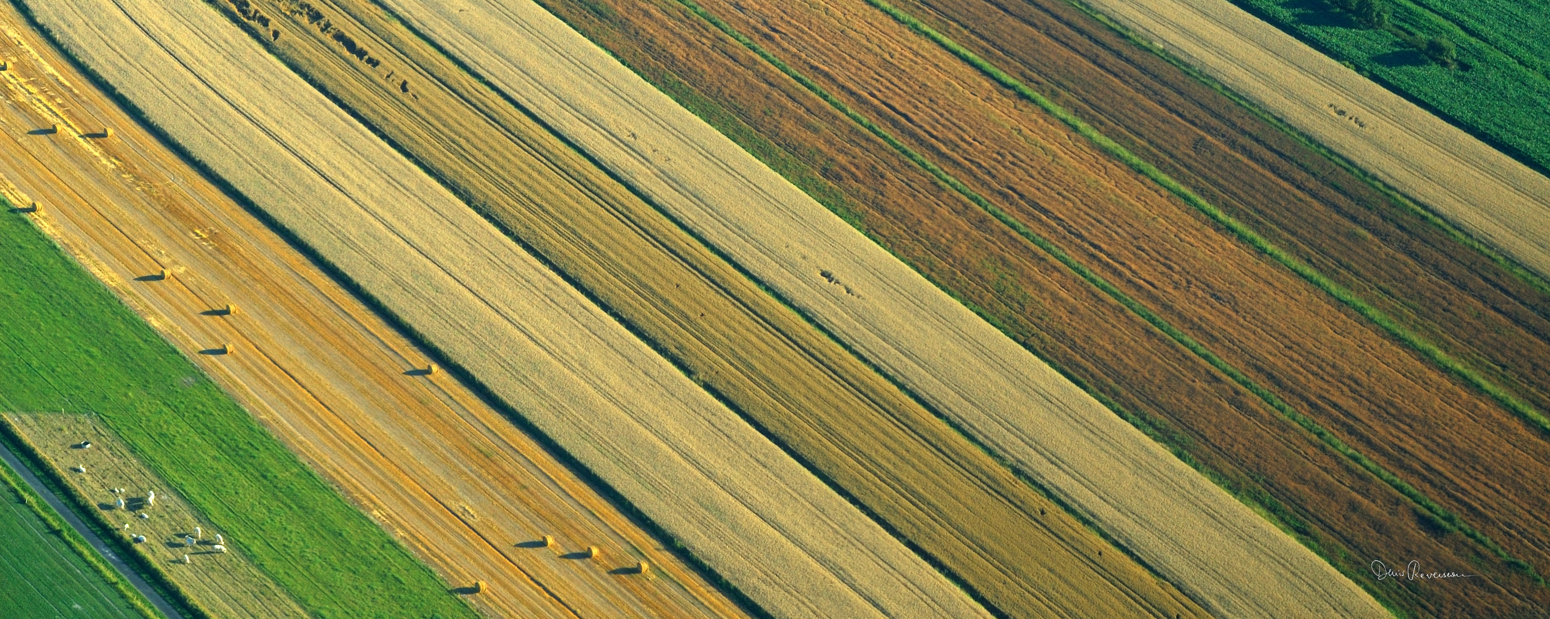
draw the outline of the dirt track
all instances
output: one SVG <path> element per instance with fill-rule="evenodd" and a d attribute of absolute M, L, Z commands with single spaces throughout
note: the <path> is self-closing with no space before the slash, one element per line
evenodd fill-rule
<path fill-rule="evenodd" d="M 1093 519 L 1109 533 L 1211 608 L 1227 612 L 1286 613 L 1302 604 L 1306 613 L 1334 612 L 1350 614 L 1382 613 L 1367 596 L 1312 555 L 1207 482 L 1064 379 L 739 149 L 542 11 L 526 2 L 507 2 L 497 8 L 482 2 L 455 2 L 435 10 L 410 0 L 391 0 L 389 6 L 681 220 L 880 367 Z M 1135 475 L 1121 480 L 1099 470 L 1101 462 L 1126 461 Z M 1271 572 L 1303 574 L 1293 579 L 1267 577 Z"/>
<path fill-rule="evenodd" d="M 1088 0 L 1094 8 L 1162 47 L 1461 227 L 1543 276 L 1550 277 L 1550 180 L 1224 0 Z"/>
<path fill-rule="evenodd" d="M 141 129 L 27 28 L 10 4 L 0 4 L 1 53 L 10 60 L 0 134 L 6 196 L 46 204 L 41 220 L 54 236 L 321 473 L 453 585 L 484 579 L 493 589 L 472 601 L 488 612 L 511 616 L 568 616 L 571 611 L 589 615 L 726 616 L 740 613 L 722 594 L 557 461 L 556 457 L 449 376 L 415 377 L 404 372 L 424 364 L 426 355 Z M 632 565 L 638 556 L 650 561 L 658 576 L 649 580 L 607 571 Z M 597 565 L 559 557 L 587 545 L 599 546 L 604 557 Z M 553 551 L 514 546 L 550 533 L 559 545 Z M 138 281 L 164 265 L 176 273 L 172 282 Z M 198 354 L 228 341 L 239 350 L 229 357 Z M 58 120 L 66 132 L 56 136 L 27 134 Z M 237 317 L 209 315 L 230 301 L 240 307 Z M 115 128 L 112 139 L 85 137 L 103 126 Z"/>
<path fill-rule="evenodd" d="M 305 7 L 283 0 L 227 3 L 225 12 L 281 58 L 544 259 L 708 389 L 717 394 L 916 549 L 1000 611 L 1013 616 L 1055 616 L 1070 613 L 1171 616 L 1204 613 L 1193 602 L 1099 538 L 1004 467 L 776 301 L 646 203 L 396 22 L 385 18 L 370 3 L 310 0 Z"/>
<path fill-rule="evenodd" d="M 275 61 L 220 15 L 200 2 L 154 3 L 89 1 L 31 5 L 47 28 L 179 142 L 494 392 L 750 597 L 778 614 L 919 614 L 967 616 L 982 614 L 961 592 L 553 274 Z"/>

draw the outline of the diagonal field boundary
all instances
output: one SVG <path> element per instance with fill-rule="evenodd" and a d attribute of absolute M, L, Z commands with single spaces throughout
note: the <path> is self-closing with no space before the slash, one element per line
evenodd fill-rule
<path fill-rule="evenodd" d="M 1511 556 L 1504 548 L 1400 478 L 1345 443 L 1315 421 L 1301 413 L 1137 301 L 1128 296 L 1075 259 L 914 150 L 739 31 L 692 0 L 677 0 L 681 5 L 763 59 L 949 187 L 960 194 L 1069 269 L 1255 395 L 1287 419 L 1312 434 L 1331 449 L 1361 466 L 1417 505 L 1443 528 L 1456 530 L 1516 568 L 1543 582 L 1532 566 Z M 1106 143 L 1129 157 L 1126 164 L 1145 166 L 1183 192 L 1195 195 L 1076 117 L 1024 86 L 1018 91 L 1101 147 Z M 870 4 L 958 55 L 975 59 L 977 69 L 996 72 L 1006 79 L 1003 84 L 1022 84 L 892 5 L 876 0 L 867 0 Z M 1239 223 L 1238 227 L 1287 260 L 1297 261 Z M 1229 221 L 1236 222 L 1197 196 L 1195 200 Z M 1344 290 L 1308 266 L 1304 268 L 1336 289 Z M 1540 427 L 1550 433 L 1550 421 L 1539 415 Z M 1362 303 L 1347 291 L 1347 297 Z"/>
<path fill-rule="evenodd" d="M 1102 150 L 1154 182 L 1232 233 L 1241 241 L 1259 251 L 1386 331 L 1392 337 L 1416 351 L 1434 364 L 1485 394 L 1544 433 L 1550 434 L 1550 418 L 1452 357 L 1425 338 L 1406 328 L 1350 291 L 1257 233 L 1250 227 L 1210 203 L 1165 173 L 1103 134 L 1072 113 L 1046 98 L 984 59 L 900 9 L 880 0 L 866 0 L 870 4 L 949 51 L 999 84 L 1035 104 L 1096 145 Z"/>

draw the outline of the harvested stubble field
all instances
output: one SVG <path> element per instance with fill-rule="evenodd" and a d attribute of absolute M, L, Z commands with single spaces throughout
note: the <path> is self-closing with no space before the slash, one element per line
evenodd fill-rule
<path fill-rule="evenodd" d="M 1474 614 L 1483 609 L 1522 608 L 1543 599 L 1543 589 L 1461 535 L 1433 530 L 1402 495 L 1315 442 L 1247 393 L 1083 283 L 1036 252 L 985 213 L 934 184 L 933 179 L 745 49 L 674 3 L 550 3 L 551 8 L 663 89 L 852 221 L 906 260 L 1091 389 L 1158 428 L 1157 435 L 1313 545 L 1354 577 L 1366 576 L 1370 559 L 1395 553 L 1427 557 L 1441 565 L 1471 566 L 1491 574 L 1492 585 L 1461 590 L 1411 584 L 1363 582 L 1393 606 L 1444 614 Z M 1437 233 L 1388 211 L 1412 240 L 1383 235 L 1433 273 L 1395 296 L 1451 299 L 1448 304 L 1490 308 L 1480 320 L 1493 325 L 1492 311 L 1522 320 L 1524 308 L 1540 314 L 1534 294 L 1466 252 L 1448 257 L 1456 266 L 1437 256 Z M 1349 179 L 1322 190 L 1269 160 L 1255 159 L 1296 189 L 1338 206 L 1341 200 L 1370 200 L 1371 190 Z M 1472 310 L 1450 316 L 1445 307 L 1414 311 L 1447 331 L 1450 319 L 1468 323 Z M 1037 46 L 1049 66 L 1071 61 L 1060 45 Z M 1165 83 L 1188 79 L 1164 67 L 1142 65 Z M 1226 133 L 1210 135 L 1205 154 L 1221 140 L 1241 149 L 1245 140 Z M 1358 262 L 1349 281 L 1383 281 Z M 1321 180 L 1338 171 L 1305 160 L 1297 160 Z M 790 23 L 770 21 L 782 40 L 802 31 Z M 1129 121 L 1136 134 L 1163 141 L 1133 126 L 1147 121 L 1143 106 Z M 1522 424 L 1501 414 L 1491 424 L 1522 430 Z M 1310 262 L 1329 246 L 1304 241 Z M 1244 123 L 1242 112 L 1216 111 L 1227 122 Z M 1360 222 L 1370 230 L 1385 230 L 1370 214 Z M 1471 301 L 1441 284 L 1452 284 L 1481 300 Z M 961 94 L 937 98 L 938 106 L 966 98 Z M 1269 189 L 1295 197 L 1295 191 L 1276 184 Z M 1401 414 L 1416 407 L 1402 403 L 1391 409 Z M 958 64 L 954 72 L 972 75 L 973 68 Z M 1094 89 L 1112 84 L 1098 77 Z M 1109 34 L 1109 49 L 1122 46 Z M 835 70 L 847 79 L 858 71 Z M 1316 398 L 1318 384 L 1304 387 Z M 1125 65 L 1109 61 L 1109 72 Z"/>
<path fill-rule="evenodd" d="M 385 613 L 395 608 L 422 615 L 472 616 L 468 609 L 449 596 L 431 573 L 320 480 L 217 387 L 27 220 L 53 217 L 47 211 L 29 216 L 11 214 L 0 221 L 0 243 L 7 258 L 0 266 L 0 372 L 11 378 L 0 383 L 0 409 L 11 411 L 94 410 L 153 470 L 221 528 L 246 541 L 244 549 L 254 562 L 312 613 L 351 615 Z M 19 196 L 10 182 L 40 169 L 6 159 L 5 195 L 14 204 Z M 29 155 L 24 145 L 11 143 L 4 153 Z M 7 129 L 23 131 L 36 123 L 7 123 Z M 10 120 L 17 100 L 7 97 L 4 108 Z M 342 588 L 356 593 L 348 598 L 331 595 Z"/>
<path fill-rule="evenodd" d="M 467 599 L 493 614 L 533 616 L 570 609 L 607 615 L 736 616 L 740 611 L 699 574 L 569 468 L 571 464 L 444 372 L 429 377 L 405 374 L 425 364 L 428 355 L 144 130 L 33 32 L 10 4 L 0 4 L 0 53 L 9 60 L 0 155 L 8 198 L 48 205 L 33 217 L 182 351 L 238 399 L 275 435 L 454 586 L 485 579 L 491 590 Z M 177 437 L 205 426 L 171 422 L 156 408 L 157 415 L 127 414 L 158 439 L 135 443 L 143 456 L 208 446 Z M 98 399 L 86 388 L 69 400 L 27 400 L 33 408 L 91 407 L 107 415 L 138 410 L 120 399 Z M 27 134 L 56 120 L 70 127 L 114 127 L 113 138 Z M 186 391 L 192 368 L 161 383 L 131 382 L 143 394 Z M 355 615 L 372 614 L 373 587 L 348 583 Z M 435 578 L 427 595 L 441 600 L 444 617 L 461 610 Z M 575 561 L 564 556 L 592 544 L 603 552 L 598 562 Z M 652 564 L 650 577 L 611 573 L 640 559 Z M 393 590 L 413 596 L 416 581 L 399 575 L 375 579 L 399 582 Z M 546 534 L 554 536 L 555 549 L 520 547 Z M 373 561 L 356 557 L 351 570 L 371 578 Z M 52 323 L 27 329 L 64 335 L 74 328 Z M 171 282 L 146 277 L 164 265 L 175 272 Z M 226 341 L 238 346 L 231 356 L 207 354 Z M 392 600 L 392 612 L 416 612 L 414 603 Z M 236 316 L 221 314 L 228 301 L 240 308 Z M 195 472 L 196 476 L 221 475 L 220 467 Z M 313 575 L 308 586 L 333 581 Z M 229 412 L 248 420 L 248 412 L 233 407 Z M 118 389 L 110 379 L 91 382 Z"/>
<path fill-rule="evenodd" d="M 1040 482 L 1206 606 L 1222 612 L 1382 614 L 1372 600 L 1329 567 L 1209 484 L 1082 392 L 753 159 L 528 2 L 466 2 L 431 6 L 406 0 L 386 3 L 400 18 L 421 31 L 790 302 L 976 438 Z M 1112 460 L 1131 463 L 1122 477 L 1098 469 Z M 1292 578 L 1266 578 L 1269 572 L 1303 574 Z M 1292 570 L 1268 567 L 1290 563 L 1303 566 Z"/>
<path fill-rule="evenodd" d="M 1342 305 L 1222 231 L 1204 217 L 1101 153 L 1089 142 L 977 73 L 947 52 L 863 3 L 840 0 L 810 9 L 782 6 L 705 4 L 846 103 L 871 118 L 1036 233 L 1062 247 L 1109 282 L 1315 420 L 1508 548 L 1512 555 L 1545 566 L 1549 529 L 1535 506 L 1550 497 L 1542 474 L 1550 449 L 1540 432 L 1483 395 L 1467 388 Z"/>
<path fill-rule="evenodd" d="M 40 459 L 80 497 L 99 508 L 98 519 L 124 538 L 142 534 L 146 542 L 133 544 L 195 607 L 213 617 L 301 617 L 307 614 L 287 592 L 253 564 L 241 547 L 242 540 L 232 539 L 229 532 L 215 526 L 150 469 L 95 416 L 79 414 L 29 413 L 0 415 L 0 423 L 8 424 Z M 201 529 L 194 547 L 186 546 L 185 538 L 195 536 L 195 526 Z M 213 548 L 218 534 L 227 552 L 222 553 Z M 156 492 L 154 504 L 146 505 L 147 491 Z M 77 447 L 84 441 L 90 441 L 91 448 Z M 119 499 L 126 501 L 123 509 L 116 506 Z M 115 494 L 113 488 L 123 488 L 125 493 Z M 185 565 L 181 559 L 186 555 L 191 560 Z"/>
<path fill-rule="evenodd" d="M 258 47 L 212 8 L 198 2 L 85 2 L 31 4 L 46 29 L 167 133 L 380 303 L 472 375 L 748 596 L 779 615 L 882 615 L 978 616 L 984 611 L 911 552 L 552 273 Z"/>
<path fill-rule="evenodd" d="M 1147 2 L 1092 0 L 1089 4 L 1143 38 L 1163 46 L 1166 50 L 1370 173 L 1541 276 L 1550 278 L 1550 180 L 1266 23 L 1223 0 L 1154 0 Z"/>
<path fill-rule="evenodd" d="M 1271 241 L 1329 277 L 1538 410 L 1550 408 L 1550 292 L 1494 262 L 1418 212 L 1352 175 L 1210 88 L 1063 3 L 1036 4 L 974 0 L 931 0 L 903 4 L 984 58 L 1039 91 L 1050 92 L 1059 103 Z"/>
<path fill-rule="evenodd" d="M 1085 611 L 1111 615 L 1199 613 L 1200 608 L 1112 547 L 738 273 L 647 204 L 404 28 L 365 3 L 312 1 L 304 6 L 279 0 L 228 4 L 228 13 L 282 58 L 459 193 L 685 369 L 933 561 L 997 607 L 1019 616 Z"/>

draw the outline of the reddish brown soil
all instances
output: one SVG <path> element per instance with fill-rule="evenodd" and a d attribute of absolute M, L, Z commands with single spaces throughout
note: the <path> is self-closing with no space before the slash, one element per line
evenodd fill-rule
<path fill-rule="evenodd" d="M 1159 57 L 1132 44 L 1064 2 L 1011 2 L 1004 0 L 923 0 L 900 5 L 1087 121 L 1198 193 L 1374 304 L 1543 411 L 1550 400 L 1550 298 L 1369 185 L 1197 80 L 1179 79 L 1180 71 Z"/>
<path fill-rule="evenodd" d="M 1169 442 L 1224 478 L 1226 486 L 1268 507 L 1357 581 L 1397 607 L 1446 615 L 1498 612 L 1546 600 L 1545 592 L 1456 534 L 1439 535 L 1421 522 L 1404 499 L 1369 475 L 1360 472 L 1077 278 L 746 51 L 675 4 L 546 2 L 546 6 L 872 235 L 894 252 L 1095 393 L 1159 421 Z M 1484 465 L 1482 454 L 1508 454 L 1520 471 L 1543 470 L 1543 444 L 1504 411 L 1459 387 L 1291 278 L 1222 237 L 1180 206 L 1095 155 L 1059 167 L 1027 159 L 1031 146 L 1007 140 L 1008 126 L 1060 139 L 1060 148 L 1082 153 L 1079 141 L 978 80 L 969 68 L 941 59 L 913 65 L 886 40 L 906 40 L 876 16 L 844 23 L 872 22 L 866 35 L 821 30 L 835 25 L 811 13 L 788 17 L 761 5 L 756 19 L 714 3 L 709 8 L 958 175 L 1178 325 L 1362 449 L 1439 499 L 1525 558 L 1543 536 L 1512 520 L 1525 513 L 1510 502 L 1540 503 L 1529 483 Z M 1367 562 L 1397 555 L 1489 575 L 1463 587 L 1372 581 Z M 1141 242 L 1122 236 L 1150 226 L 1168 228 L 1176 239 Z M 1321 190 L 1338 196 L 1362 187 L 1350 179 Z M 1125 193 L 1081 201 L 1091 191 L 1123 185 Z M 1313 186 L 1336 170 L 1317 169 L 1303 180 Z M 1175 81 L 1188 79 L 1169 67 L 1153 68 Z M 1407 420 L 1406 413 L 1440 411 L 1435 417 Z M 1452 464 L 1427 454 L 1463 456 Z M 899 53 L 884 64 L 878 49 Z"/>

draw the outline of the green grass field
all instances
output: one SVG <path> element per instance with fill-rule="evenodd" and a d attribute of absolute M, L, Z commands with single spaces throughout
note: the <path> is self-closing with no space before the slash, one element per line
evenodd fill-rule
<path fill-rule="evenodd" d="M 1464 128 L 1541 171 L 1550 170 L 1550 131 L 1545 131 L 1546 110 L 1550 108 L 1550 36 L 1550 3 L 1503 0 L 1468 2 L 1461 0 L 1382 0 L 1392 10 L 1391 24 L 1422 38 L 1441 37 L 1456 44 L 1459 69 L 1439 67 L 1389 31 L 1363 28 L 1321 0 L 1230 0 L 1280 28 L 1311 43 L 1335 59 L 1343 61 L 1411 99 L 1422 102 Z"/>
<path fill-rule="evenodd" d="M 0 617 L 19 619 L 65 617 L 137 618 L 142 616 L 127 599 L 98 573 L 37 514 L 9 484 L 0 483 L 0 541 L 0 588 Z M 0 474 L 15 476 L 6 470 Z"/>
<path fill-rule="evenodd" d="M 429 570 L 297 459 L 206 376 L 20 215 L 0 210 L 0 377 L 0 409 L 21 412 L 95 412 L 159 475 L 246 550 L 258 565 L 317 617 L 474 617 L 472 610 Z"/>

